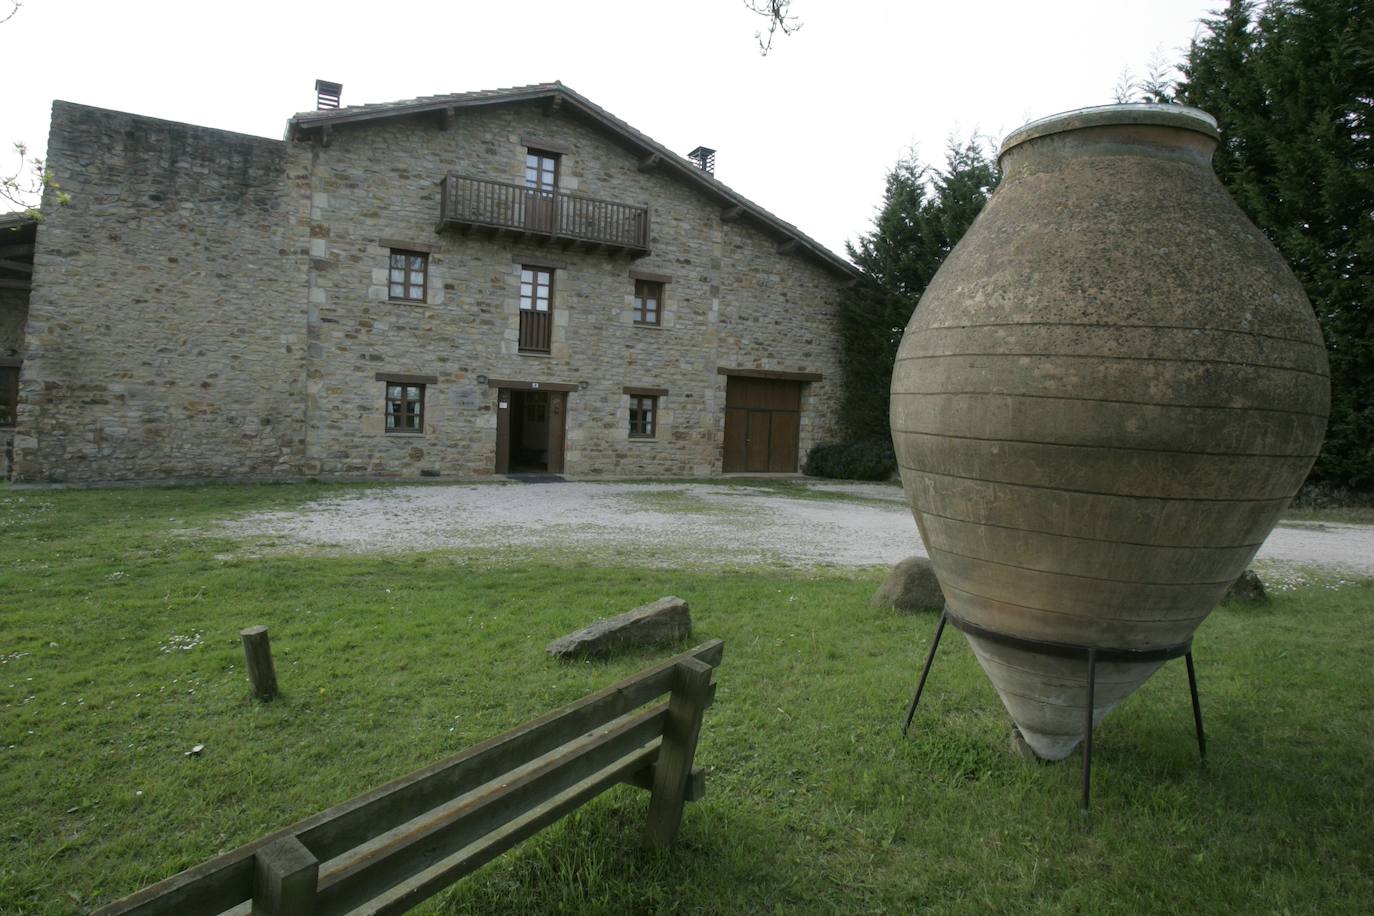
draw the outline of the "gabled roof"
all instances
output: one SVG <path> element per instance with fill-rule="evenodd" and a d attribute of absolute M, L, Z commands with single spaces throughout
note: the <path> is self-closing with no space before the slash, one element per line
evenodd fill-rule
<path fill-rule="evenodd" d="M 860 273 L 854 266 L 789 223 L 744 197 L 684 157 L 674 152 L 559 82 L 553 82 L 519 87 L 422 97 L 406 100 L 298 113 L 288 120 L 287 139 L 296 139 L 327 126 L 364 122 L 428 112 L 441 112 L 542 100 L 559 108 L 582 116 L 639 151 L 646 167 L 655 167 L 701 191 L 719 202 L 723 211 L 735 218 L 746 217 L 777 238 L 781 249 L 795 248 L 810 255 L 828 267 L 849 277 L 857 277 Z"/>

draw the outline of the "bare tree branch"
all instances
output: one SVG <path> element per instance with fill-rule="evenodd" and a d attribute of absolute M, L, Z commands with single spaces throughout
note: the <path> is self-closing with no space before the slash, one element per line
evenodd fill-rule
<path fill-rule="evenodd" d="M 755 37 L 758 42 L 761 55 L 766 56 L 771 49 L 775 34 L 780 32 L 784 35 L 789 35 L 797 31 L 802 27 L 802 23 L 798 17 L 790 14 L 790 0 L 744 0 L 744 4 L 750 11 L 767 18 L 769 22 L 766 34 L 761 31 L 755 32 Z"/>

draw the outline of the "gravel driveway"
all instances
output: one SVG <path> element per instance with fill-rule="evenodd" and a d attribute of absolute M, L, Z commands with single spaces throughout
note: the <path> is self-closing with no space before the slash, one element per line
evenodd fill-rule
<path fill-rule="evenodd" d="M 790 493 L 744 483 L 580 483 L 393 486 L 319 500 L 295 511 L 254 514 L 225 523 L 232 533 L 268 549 L 304 550 L 324 553 L 454 550 L 484 554 L 525 554 L 539 548 L 582 556 L 663 565 L 781 565 L 801 567 L 890 565 L 923 549 L 899 486 L 806 481 L 789 484 Z M 1359 575 L 1374 575 L 1374 526 L 1302 523 L 1277 528 L 1259 552 L 1260 560 Z"/>

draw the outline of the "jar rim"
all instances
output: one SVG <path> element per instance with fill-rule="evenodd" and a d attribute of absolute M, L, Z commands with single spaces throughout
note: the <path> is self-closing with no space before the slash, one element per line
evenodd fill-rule
<path fill-rule="evenodd" d="M 1088 127 L 1127 125 L 1165 126 L 1193 130 L 1216 140 L 1221 139 L 1215 118 L 1200 109 L 1177 104 L 1127 103 L 1085 107 L 1058 113 L 1030 121 L 1008 134 L 1002 143 L 998 155 L 999 159 L 1014 147 L 1031 139 Z"/>

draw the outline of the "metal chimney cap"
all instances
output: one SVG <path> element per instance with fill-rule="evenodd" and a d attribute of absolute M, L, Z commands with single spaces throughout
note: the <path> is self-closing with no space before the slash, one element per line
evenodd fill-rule
<path fill-rule="evenodd" d="M 702 146 L 698 146 L 686 155 L 692 160 L 704 171 L 708 173 L 713 173 L 714 169 L 716 150 Z"/>
<path fill-rule="evenodd" d="M 340 102 L 343 85 L 340 83 L 317 79 L 315 83 L 315 88 L 317 95 L 317 110 L 336 109 L 340 107 Z"/>

